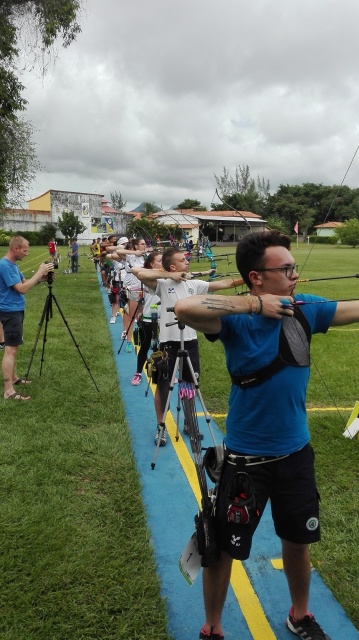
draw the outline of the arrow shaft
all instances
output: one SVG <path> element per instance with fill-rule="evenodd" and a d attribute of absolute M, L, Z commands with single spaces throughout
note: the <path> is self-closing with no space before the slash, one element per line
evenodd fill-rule
<path fill-rule="evenodd" d="M 320 278 L 316 278 L 298 279 L 297 282 L 298 283 L 313 282 L 318 281 L 329 280 L 340 279 L 355 278 L 359 278 L 359 274 L 352 274 L 354 275 L 338 276 L 326 277 Z"/>

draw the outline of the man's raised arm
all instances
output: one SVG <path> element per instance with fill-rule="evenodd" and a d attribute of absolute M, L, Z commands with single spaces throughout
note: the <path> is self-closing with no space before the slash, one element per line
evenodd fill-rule
<path fill-rule="evenodd" d="M 256 315 L 261 314 L 268 318 L 281 319 L 284 315 L 293 316 L 293 309 L 287 304 L 283 304 L 284 299 L 293 304 L 293 298 L 288 296 L 276 296 L 271 294 L 267 294 L 262 296 L 233 296 L 211 295 L 192 296 L 179 300 L 175 304 L 175 313 L 178 319 L 185 324 L 201 332 L 211 334 L 218 334 L 221 329 L 221 317 L 228 315 L 243 314 L 251 314 Z"/>

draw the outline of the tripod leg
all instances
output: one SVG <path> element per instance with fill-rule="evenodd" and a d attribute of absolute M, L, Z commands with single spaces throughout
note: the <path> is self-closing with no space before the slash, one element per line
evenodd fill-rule
<path fill-rule="evenodd" d="M 161 438 L 165 428 L 165 422 L 167 414 L 170 404 L 171 395 L 174 387 L 174 382 L 176 375 L 175 376 L 180 360 L 180 356 L 177 356 L 175 363 L 175 365 L 170 383 L 168 395 L 166 401 L 165 407 L 163 413 L 163 417 L 162 422 L 158 425 L 160 429 L 158 436 L 155 452 L 151 465 L 151 469 L 154 470 L 156 463 L 158 452 L 160 446 Z"/>
<path fill-rule="evenodd" d="M 52 292 L 50 288 L 50 292 L 48 295 L 48 302 L 46 312 L 45 325 L 43 339 L 43 343 L 41 356 L 40 367 L 40 374 L 39 372 L 40 378 L 42 374 L 42 370 L 44 359 L 45 353 L 45 349 L 47 338 L 47 331 L 49 319 L 53 318 L 52 317 Z"/>
<path fill-rule="evenodd" d="M 194 371 L 188 352 L 185 353 L 187 365 L 191 374 L 192 379 L 195 391 L 198 397 L 204 413 L 207 425 L 209 429 L 214 445 L 216 446 L 216 442 L 212 427 L 211 426 L 211 420 L 210 415 L 204 403 L 202 395 L 200 390 L 199 385 L 198 379 Z M 193 402 L 195 402 L 194 397 L 193 398 Z"/>
<path fill-rule="evenodd" d="M 80 356 L 90 376 L 91 380 L 92 380 L 97 391 L 99 392 L 99 389 L 87 364 L 82 354 L 78 344 L 76 341 L 74 336 L 64 315 L 54 295 L 52 295 L 52 298 L 55 303 L 58 310 L 65 325 L 74 344 L 77 349 Z"/>
<path fill-rule="evenodd" d="M 50 292 L 47 296 L 39 323 L 38 328 L 35 339 L 34 345 L 31 351 L 31 356 L 30 360 L 25 376 L 25 380 L 28 380 L 33 360 L 36 350 L 38 342 L 40 337 L 41 331 L 45 319 L 46 317 L 46 327 L 47 325 L 49 315 L 48 311 L 51 304 L 50 298 L 52 294 Z M 43 347 L 42 357 L 43 357 L 44 349 Z M 40 373 L 41 376 L 41 370 Z"/>

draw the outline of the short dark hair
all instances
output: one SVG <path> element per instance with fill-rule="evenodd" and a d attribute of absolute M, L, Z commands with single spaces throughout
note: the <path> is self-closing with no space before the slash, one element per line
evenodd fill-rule
<path fill-rule="evenodd" d="M 291 238 L 277 230 L 272 230 L 261 232 L 249 233 L 240 239 L 237 245 L 236 254 L 236 260 L 237 268 L 249 289 L 252 285 L 249 278 L 249 273 L 253 270 L 258 270 L 264 267 L 264 257 L 265 251 L 268 247 L 277 246 L 282 246 L 290 250 Z"/>
<path fill-rule="evenodd" d="M 162 263 L 164 270 L 169 271 L 172 263 L 173 256 L 176 254 L 182 254 L 183 252 L 179 249 L 175 247 L 172 247 L 165 249 L 164 253 L 163 251 Z"/>

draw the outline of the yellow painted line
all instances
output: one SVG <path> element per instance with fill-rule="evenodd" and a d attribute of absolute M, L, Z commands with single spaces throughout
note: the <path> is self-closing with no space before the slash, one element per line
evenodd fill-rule
<path fill-rule="evenodd" d="M 272 566 L 277 570 L 283 570 L 283 562 L 282 558 L 278 558 L 280 559 L 272 559 L 271 562 Z"/>
<path fill-rule="evenodd" d="M 233 564 L 231 576 L 231 583 L 234 593 L 252 636 L 253 640 L 276 640 L 276 636 L 271 628 L 265 615 L 257 595 L 254 590 L 242 563 L 235 560 Z M 166 417 L 166 429 L 183 470 L 199 506 L 201 505 L 201 496 L 199 488 L 197 475 L 192 457 L 188 450 L 180 433 L 177 434 L 177 428 L 176 422 L 170 410 L 168 410 Z M 281 558 L 271 560 L 273 567 L 279 570 L 283 570 L 283 562 Z M 338 409 L 329 407 L 331 408 L 323 408 L 311 409 L 311 411 L 333 411 Z M 226 417 L 227 414 L 210 414 L 214 417 Z M 155 386 L 150 383 L 150 387 L 153 395 L 155 391 Z M 198 416 L 204 416 L 204 412 L 198 412 Z M 342 410 L 351 410 L 344 407 Z M 176 435 L 179 437 L 176 441 Z"/>
<path fill-rule="evenodd" d="M 252 636 L 253 640 L 276 640 L 276 637 L 271 628 L 264 613 L 259 600 L 253 588 L 241 561 L 234 561 L 231 577 L 231 584 L 235 595 Z M 180 434 L 178 434 L 178 441 L 176 441 L 177 429 L 176 422 L 170 410 L 166 414 L 166 429 L 183 470 L 197 501 L 198 505 L 201 505 L 201 496 L 199 488 L 197 475 L 193 460 Z M 155 388 L 151 383 L 150 386 L 153 393 Z M 197 415 L 205 415 L 202 412 Z"/>
<path fill-rule="evenodd" d="M 314 407 L 312 408 L 307 408 L 307 412 L 309 413 L 314 412 L 325 412 L 346 411 L 352 411 L 352 407 Z M 213 413 L 210 415 L 214 418 L 226 418 L 228 414 L 224 413 Z M 198 413 L 198 415 L 205 415 L 202 413 Z"/>

